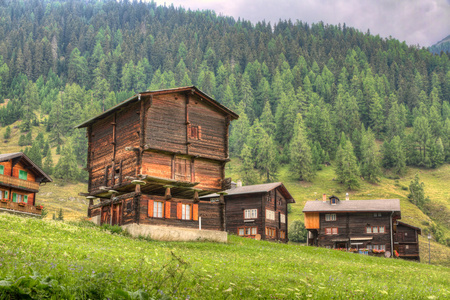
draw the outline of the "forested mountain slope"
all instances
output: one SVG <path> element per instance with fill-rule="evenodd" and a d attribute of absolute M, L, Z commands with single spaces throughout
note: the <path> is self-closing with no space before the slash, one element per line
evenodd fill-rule
<path fill-rule="evenodd" d="M 10 99 L 0 106 L 0 118 L 6 144 L 12 143 L 7 132 L 20 130 L 21 137 L 18 141 L 32 159 L 39 162 L 47 172 L 62 180 L 85 180 L 86 141 L 84 132 L 72 127 L 138 92 L 193 84 L 239 114 L 240 119 L 232 123 L 230 141 L 231 155 L 242 160 L 240 173 L 246 184 L 277 179 L 279 165 L 288 165 L 294 179 L 312 181 L 323 164 L 331 162 L 342 190 L 358 188 L 363 180 L 375 185 L 384 176 L 399 178 L 407 174 L 407 167 L 438 168 L 450 161 L 450 63 L 447 54 L 435 55 L 424 49 L 417 49 L 393 39 L 384 39 L 343 25 L 307 24 L 300 21 L 281 21 L 276 24 L 261 22 L 256 24 L 217 15 L 211 11 L 191 11 L 180 8 L 158 6 L 154 3 L 122 1 L 73 0 L 0 1 L 0 99 Z M 423 211 L 429 209 L 424 199 L 410 199 Z M 62 155 L 56 166 L 52 157 L 56 152 Z"/>
<path fill-rule="evenodd" d="M 442 51 L 447 53 L 450 52 L 450 35 L 445 38 L 437 43 L 431 46 L 429 49 L 432 53 L 438 54 Z"/>

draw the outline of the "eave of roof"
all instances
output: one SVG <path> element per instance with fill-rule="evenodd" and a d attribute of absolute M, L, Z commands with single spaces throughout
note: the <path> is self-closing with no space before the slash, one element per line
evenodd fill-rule
<path fill-rule="evenodd" d="M 318 201 L 308 201 L 305 205 L 303 211 L 304 213 L 309 212 L 380 212 L 384 211 L 387 212 L 396 211 L 400 212 L 400 199 L 378 199 L 374 200 L 358 200 L 338 201 L 336 205 L 332 205 L 328 202 Z"/>
<path fill-rule="evenodd" d="M 102 119 L 113 112 L 118 110 L 127 104 L 135 102 L 140 101 L 141 97 L 146 97 L 152 95 L 158 95 L 174 93 L 192 91 L 210 104 L 227 114 L 234 120 L 240 117 L 234 112 L 221 104 L 194 86 L 189 86 L 187 87 L 181 87 L 177 88 L 167 89 L 152 91 L 147 91 L 139 93 L 127 99 L 113 107 L 98 115 L 74 127 L 77 128 L 81 128 L 86 127 L 95 121 Z"/>
<path fill-rule="evenodd" d="M 272 183 L 253 185 L 249 185 L 240 187 L 236 187 L 228 190 L 223 191 L 227 197 L 228 196 L 248 194 L 261 193 L 268 192 L 276 188 L 280 188 L 280 191 L 283 195 L 288 201 L 288 203 L 295 203 L 295 201 L 284 185 L 280 182 Z M 219 197 L 219 194 L 216 193 L 202 197 L 200 198 L 206 198 Z"/>
<path fill-rule="evenodd" d="M 419 231 L 419 234 L 421 234 L 421 228 L 411 225 L 401 221 L 397 221 L 397 224 L 403 225 L 407 227 L 409 227 L 415 229 Z"/>
<path fill-rule="evenodd" d="M 0 154 L 0 162 L 2 162 L 10 160 L 19 157 L 24 160 L 31 165 L 32 165 L 35 172 L 43 176 L 44 178 L 43 182 L 51 182 L 53 181 L 50 176 L 49 176 L 38 166 L 28 157 L 23 153 L 21 152 L 14 152 L 16 153 L 12 153 Z"/>

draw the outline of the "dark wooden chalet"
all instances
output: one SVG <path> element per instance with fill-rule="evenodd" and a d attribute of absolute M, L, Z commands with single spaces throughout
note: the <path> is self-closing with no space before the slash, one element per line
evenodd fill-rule
<path fill-rule="evenodd" d="M 239 118 L 236 114 L 196 88 L 195 86 L 139 93 L 99 115 L 77 126 L 77 128 L 87 127 L 88 147 L 87 169 L 89 173 L 88 196 L 91 200 L 88 210 L 88 217 L 100 219 L 99 224 L 107 223 L 123 225 L 132 223 L 154 225 L 164 225 L 188 228 L 199 228 L 199 217 L 201 217 L 203 229 L 224 230 L 224 202 L 214 203 L 207 201 L 200 201 L 199 196 L 221 191 L 230 187 L 231 180 L 224 179 L 225 165 L 229 160 L 228 137 L 230 121 Z M 94 204 L 93 198 L 101 199 L 99 203 Z"/>
<path fill-rule="evenodd" d="M 398 253 L 400 258 L 420 261 L 419 248 L 419 240 L 418 235 L 421 234 L 421 229 L 417 227 L 410 225 L 400 221 L 397 221 L 396 231 L 394 238 L 394 248 Z"/>
<path fill-rule="evenodd" d="M 360 249 L 360 248 L 378 251 L 389 251 L 388 254 L 393 252 L 393 241 L 394 237 L 393 224 L 401 217 L 400 206 L 400 201 L 397 199 L 375 200 L 350 200 L 340 201 L 338 197 L 332 196 L 327 199 L 325 194 L 322 201 L 308 201 L 303 210 L 305 214 L 305 226 L 308 231 L 308 245 L 337 249 Z"/>
<path fill-rule="evenodd" d="M 235 187 L 224 192 L 226 211 L 226 230 L 230 233 L 251 238 L 275 241 L 288 242 L 288 203 L 295 203 L 295 201 L 283 184 L 281 182 L 273 183 Z M 220 201 L 219 194 L 206 195 L 201 199 L 207 199 L 212 202 L 216 202 Z"/>
<path fill-rule="evenodd" d="M 400 203 L 399 199 L 361 200 L 349 200 L 348 195 L 345 201 L 340 201 L 338 197 L 332 196 L 327 199 L 324 194 L 322 201 L 308 201 L 305 205 L 303 211 L 305 215 L 305 226 L 308 231 L 307 245 L 338 249 L 358 251 L 363 249 L 370 254 L 384 255 L 390 258 L 396 249 L 401 257 L 405 257 L 404 247 L 405 242 L 399 243 L 399 237 L 403 235 L 400 232 L 412 231 L 412 233 L 407 233 L 417 238 L 417 234 L 411 226 L 398 221 L 401 217 Z M 411 248 L 411 254 L 414 253 L 418 256 L 418 247 Z"/>
<path fill-rule="evenodd" d="M 40 183 L 52 182 L 52 179 L 40 169 L 37 165 L 21 152 L 15 153 L 0 154 L 0 211 L 15 213 L 33 216 L 40 216 L 42 211 L 42 206 L 36 206 L 36 195 L 39 191 Z"/>

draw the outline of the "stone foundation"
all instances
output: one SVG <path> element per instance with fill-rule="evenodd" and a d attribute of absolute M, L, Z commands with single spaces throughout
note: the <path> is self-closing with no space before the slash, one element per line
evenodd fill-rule
<path fill-rule="evenodd" d="M 214 242 L 227 243 L 227 234 L 225 231 L 203 230 L 193 229 L 174 227 L 163 226 L 149 225 L 139 225 L 134 223 L 132 224 L 123 225 L 122 227 L 130 233 L 134 237 L 143 236 L 148 237 L 155 240 L 168 241 L 210 241 Z"/>

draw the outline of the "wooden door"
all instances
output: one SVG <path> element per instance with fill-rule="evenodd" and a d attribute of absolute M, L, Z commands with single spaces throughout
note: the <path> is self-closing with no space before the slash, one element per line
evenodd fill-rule
<path fill-rule="evenodd" d="M 175 180 L 186 181 L 191 181 L 191 162 L 189 159 L 181 158 L 175 158 Z"/>
<path fill-rule="evenodd" d="M 106 224 L 110 224 L 110 206 L 103 206 L 102 210 L 101 221 L 101 225 Z"/>
<path fill-rule="evenodd" d="M 121 223 L 122 207 L 120 203 L 119 204 L 115 204 L 113 207 L 113 212 L 112 225 L 121 225 Z"/>

